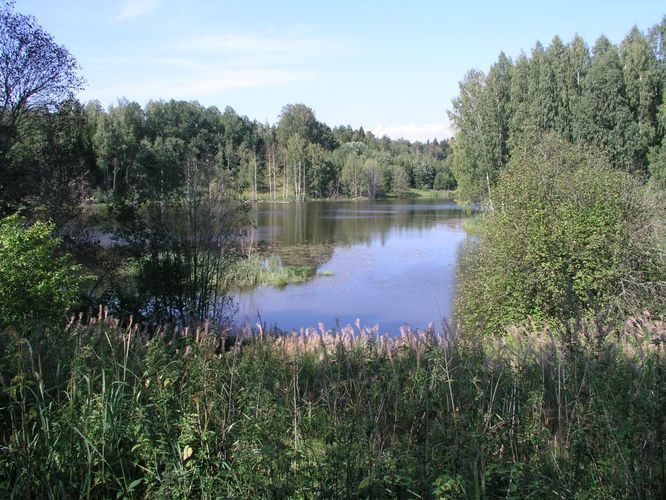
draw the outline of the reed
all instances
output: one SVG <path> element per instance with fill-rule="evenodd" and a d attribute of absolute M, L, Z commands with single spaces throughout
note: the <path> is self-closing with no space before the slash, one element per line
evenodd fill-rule
<path fill-rule="evenodd" d="M 233 330 L 203 324 L 199 328 L 124 326 L 101 310 L 93 319 L 74 318 L 66 329 L 39 343 L 19 334 L 5 335 L 0 403 L 0 495 L 7 497 L 281 497 L 414 498 L 519 497 L 660 498 L 664 493 L 664 423 L 666 388 L 663 370 L 666 323 L 645 313 L 617 327 L 589 321 L 559 330 L 510 329 L 502 339 L 457 335 L 448 329 L 416 331 L 405 328 L 396 336 L 380 336 L 376 330 L 350 326 L 338 330 L 310 329 L 286 333 L 267 332 L 261 325 Z"/>

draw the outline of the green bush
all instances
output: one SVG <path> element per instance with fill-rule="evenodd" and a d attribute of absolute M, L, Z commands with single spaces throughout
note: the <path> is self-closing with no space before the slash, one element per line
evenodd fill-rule
<path fill-rule="evenodd" d="M 19 328 L 28 323 L 41 322 L 58 323 L 64 316 L 65 311 L 75 303 L 80 288 L 81 278 L 78 266 L 72 265 L 67 255 L 57 256 L 57 249 L 59 240 L 53 237 L 54 225 L 50 223 L 38 222 L 30 226 L 19 215 L 12 215 L 0 221 L 0 330 L 10 327 Z"/>
<path fill-rule="evenodd" d="M 663 252 L 657 251 L 656 204 L 648 202 L 645 189 L 631 175 L 611 169 L 604 160 L 570 144 L 553 134 L 530 138 L 514 151 L 514 155 L 496 187 L 487 198 L 478 233 L 463 253 L 459 270 L 458 320 L 468 329 L 479 328 L 486 332 L 499 332 L 506 326 L 530 320 L 540 323 L 548 323 L 586 316 L 609 307 L 626 313 L 663 304 L 663 289 L 657 285 L 664 277 Z"/>

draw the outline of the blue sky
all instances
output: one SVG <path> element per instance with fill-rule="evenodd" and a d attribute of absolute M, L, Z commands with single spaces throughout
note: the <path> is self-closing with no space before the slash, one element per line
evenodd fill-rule
<path fill-rule="evenodd" d="M 303 103 L 314 109 L 319 120 L 331 125 L 363 126 L 379 135 L 417 139 L 450 137 L 451 132 L 446 112 L 466 71 L 473 68 L 487 70 L 502 49 L 510 58 L 530 51 L 538 39 L 545 45 L 557 34 L 567 43 L 577 32 L 591 46 L 602 33 L 618 44 L 635 24 L 644 32 L 666 15 L 666 4 L 658 1 L 518 1 L 506 2 L 484 1 L 315 1 L 117 0 L 16 0 L 15 10 L 31 15 L 77 58 L 87 83 L 79 97 L 84 101 L 96 99 L 106 106 L 124 96 L 143 105 L 151 99 L 186 99 L 221 108 L 232 106 L 238 113 L 263 122 L 275 123 L 282 107 L 288 103 Z"/>

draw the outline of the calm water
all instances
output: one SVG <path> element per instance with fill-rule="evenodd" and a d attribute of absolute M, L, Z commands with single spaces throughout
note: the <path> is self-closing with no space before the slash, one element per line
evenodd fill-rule
<path fill-rule="evenodd" d="M 321 321 L 328 328 L 353 324 L 358 317 L 362 325 L 371 326 L 378 324 L 382 332 L 397 332 L 401 324 L 424 329 L 432 321 L 439 327 L 442 318 L 451 318 L 455 284 L 455 266 L 460 245 L 466 236 L 461 226 L 465 213 L 451 201 L 427 199 L 412 201 L 355 201 L 284 203 L 263 203 L 258 205 L 254 214 L 257 226 L 252 237 L 269 253 L 278 253 L 285 264 L 316 266 L 318 272 L 331 275 L 318 275 L 307 283 L 287 286 L 281 289 L 262 286 L 252 291 L 236 295 L 238 321 L 255 324 L 259 318 L 270 326 L 286 329 L 315 326 Z"/>

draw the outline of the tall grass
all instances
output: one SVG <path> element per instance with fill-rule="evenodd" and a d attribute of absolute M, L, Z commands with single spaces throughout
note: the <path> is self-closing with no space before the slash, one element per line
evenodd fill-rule
<path fill-rule="evenodd" d="M 133 325 L 122 326 L 102 312 L 95 319 L 73 321 L 65 331 L 36 346 L 17 335 L 6 336 L 2 368 L 0 456 L 0 495 L 7 497 L 78 497 L 381 498 L 547 497 L 552 498 L 660 498 L 664 493 L 664 415 L 666 411 L 666 387 L 663 370 L 666 326 L 662 318 L 635 317 L 619 329 L 589 322 L 561 332 L 513 328 L 502 340 L 403 330 L 398 337 L 379 336 L 376 331 L 349 327 L 339 331 L 309 330 L 276 336 L 262 330 L 224 331 L 204 326 L 195 330 L 168 328 L 149 330 Z"/>

